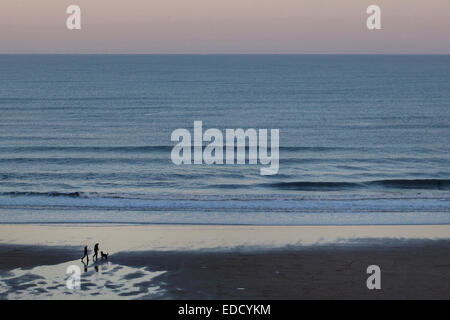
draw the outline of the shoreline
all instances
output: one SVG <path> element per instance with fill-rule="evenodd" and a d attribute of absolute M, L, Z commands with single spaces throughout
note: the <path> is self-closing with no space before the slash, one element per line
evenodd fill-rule
<path fill-rule="evenodd" d="M 38 245 L 51 246 L 73 246 L 82 247 L 99 242 L 104 249 L 112 254 L 122 251 L 178 251 L 211 250 L 225 251 L 237 248 L 250 251 L 264 249 L 357 242 L 361 238 L 378 244 L 390 239 L 403 240 L 427 240 L 450 239 L 450 225 L 393 225 L 339 226 L 249 226 L 209 225 L 138 225 L 104 224 L 0 224 L 0 244 Z"/>

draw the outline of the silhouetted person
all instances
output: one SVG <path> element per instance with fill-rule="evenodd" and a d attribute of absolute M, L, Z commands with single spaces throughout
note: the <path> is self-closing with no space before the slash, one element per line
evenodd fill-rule
<path fill-rule="evenodd" d="M 93 260 L 95 257 L 95 260 L 98 260 L 98 257 L 99 245 L 97 242 L 94 247 L 94 251 Z"/>
<path fill-rule="evenodd" d="M 88 252 L 88 246 L 85 246 L 84 249 L 84 254 L 82 258 L 81 259 L 82 262 L 85 257 L 87 258 L 87 263 L 89 263 Z"/>

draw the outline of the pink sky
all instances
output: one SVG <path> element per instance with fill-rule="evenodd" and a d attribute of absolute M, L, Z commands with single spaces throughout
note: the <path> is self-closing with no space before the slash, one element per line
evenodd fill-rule
<path fill-rule="evenodd" d="M 206 0 L 128 0 L 124 1 L 98 0 L 0 0 L 0 53 L 443 53 L 450 54 L 450 0 Z M 72 4 L 80 5 L 82 12 L 82 30 L 70 31 L 66 29 L 66 8 Z M 370 31 L 366 28 L 366 8 L 372 4 L 380 5 L 382 12 L 382 30 Z"/>

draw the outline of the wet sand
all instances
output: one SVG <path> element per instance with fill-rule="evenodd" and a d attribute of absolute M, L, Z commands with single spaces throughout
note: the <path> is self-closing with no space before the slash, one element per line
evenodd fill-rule
<path fill-rule="evenodd" d="M 378 245 L 343 245 L 274 250 L 265 252 L 179 253 L 125 253 L 117 255 L 115 260 L 125 264 L 149 266 L 153 269 L 169 271 L 157 279 L 166 291 L 165 298 L 174 299 L 450 299 L 450 241 L 395 241 L 388 244 Z M 373 264 L 379 265 L 382 273 L 381 290 L 368 290 L 366 284 L 367 277 L 366 268 Z"/>
<path fill-rule="evenodd" d="M 50 247 L 44 246 L 16 245 L 0 245 L 0 276 L 7 271 L 18 268 L 28 269 L 42 265 L 52 265 L 70 260 L 79 255 L 79 248 L 73 247 L 62 247 L 54 246 Z"/>
<path fill-rule="evenodd" d="M 266 250 L 241 250 L 237 248 L 227 251 L 196 250 L 192 251 L 122 251 L 111 255 L 109 265 L 104 267 L 103 273 L 90 269 L 85 273 L 87 281 L 82 282 L 83 295 L 74 295 L 64 290 L 64 277 L 52 278 L 55 273 L 63 274 L 68 262 L 77 263 L 80 254 L 76 247 L 65 247 L 14 245 L 0 245 L 0 280 L 3 280 L 1 298 L 18 299 L 67 299 L 71 298 L 94 299 L 108 298 L 117 299 L 401 299 L 450 299 L 450 240 L 412 240 L 360 239 L 351 243 L 290 247 Z M 366 286 L 366 267 L 373 264 L 380 265 L 382 290 L 368 290 Z M 54 265 L 53 269 L 41 271 L 43 265 Z"/>

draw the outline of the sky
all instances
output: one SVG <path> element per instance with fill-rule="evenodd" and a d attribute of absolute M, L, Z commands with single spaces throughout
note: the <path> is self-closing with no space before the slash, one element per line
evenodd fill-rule
<path fill-rule="evenodd" d="M 331 54 L 335 53 L 376 54 L 392 53 L 397 54 L 450 54 L 450 0 L 128 0 L 124 1 L 98 0 L 0 0 L 0 53 L 190 53 L 209 54 L 220 53 Z M 381 7 L 381 30 L 368 30 L 366 26 L 367 7 L 373 3 Z M 73 4 L 81 6 L 81 30 L 70 30 L 66 29 L 67 7 Z"/>

